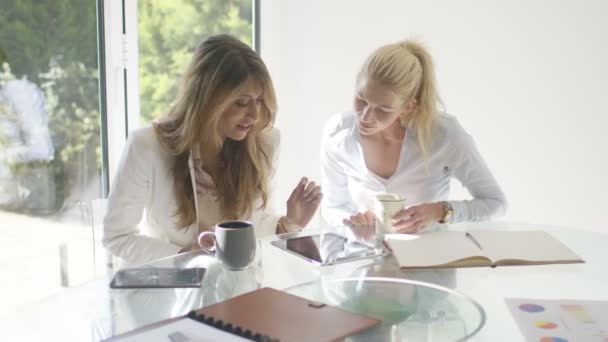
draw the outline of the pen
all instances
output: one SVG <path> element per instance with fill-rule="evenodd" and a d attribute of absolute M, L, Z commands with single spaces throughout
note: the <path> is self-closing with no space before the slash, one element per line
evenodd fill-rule
<path fill-rule="evenodd" d="M 480 250 L 483 250 L 480 244 L 475 238 L 476 237 L 472 236 L 469 232 L 466 232 L 466 237 L 470 239 Z"/>
<path fill-rule="evenodd" d="M 191 341 L 191 339 L 189 338 L 181 332 L 180 331 L 176 331 L 169 334 L 168 337 L 171 342 L 184 342 Z"/>

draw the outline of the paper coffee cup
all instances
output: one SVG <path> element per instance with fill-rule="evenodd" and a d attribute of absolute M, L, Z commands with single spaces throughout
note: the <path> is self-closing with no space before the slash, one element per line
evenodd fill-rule
<path fill-rule="evenodd" d="M 376 195 L 374 199 L 374 210 L 377 220 L 377 233 L 381 233 L 386 234 L 395 232 L 392 222 L 393 217 L 404 207 L 406 199 L 397 194 L 385 193 Z"/>

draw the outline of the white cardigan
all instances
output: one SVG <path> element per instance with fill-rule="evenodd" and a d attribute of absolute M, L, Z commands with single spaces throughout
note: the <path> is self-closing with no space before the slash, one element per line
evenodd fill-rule
<path fill-rule="evenodd" d="M 506 198 L 478 150 L 472 138 L 463 128 L 454 116 L 443 113 L 439 114 L 435 123 L 428 159 L 425 163 L 415 130 L 407 129 L 396 171 L 390 178 L 385 179 L 375 174 L 367 168 L 360 143 L 360 136 L 356 126 L 356 120 L 354 112 L 346 112 L 332 116 L 327 122 L 324 133 L 321 154 L 323 199 L 321 213 L 326 223 L 332 226 L 341 225 L 343 219 L 356 212 L 370 209 L 370 200 L 373 195 L 386 192 L 399 194 L 406 199 L 406 207 L 416 204 L 448 200 L 454 209 L 453 223 L 486 220 L 504 213 L 507 205 Z M 452 178 L 459 180 L 474 198 L 467 200 L 449 200 L 450 182 Z"/>
<path fill-rule="evenodd" d="M 104 232 L 102 243 L 113 255 L 122 259 L 122 264 L 138 264 L 177 254 L 181 249 L 194 243 L 199 229 L 195 223 L 186 228 L 178 229 L 174 215 L 177 207 L 173 194 L 173 181 L 171 171 L 175 159 L 162 147 L 151 124 L 130 133 L 109 195 L 107 210 L 104 220 Z M 258 199 L 251 217 L 243 218 L 252 221 L 255 226 L 256 236 L 260 237 L 275 234 L 279 216 L 273 214 L 270 209 L 256 209 L 262 200 Z M 264 133 L 269 157 L 275 163 L 280 139 L 278 130 L 273 128 Z M 139 224 L 145 211 L 145 225 Z M 198 215 L 206 215 L 203 209 Z M 140 226 L 146 230 L 140 232 Z"/>

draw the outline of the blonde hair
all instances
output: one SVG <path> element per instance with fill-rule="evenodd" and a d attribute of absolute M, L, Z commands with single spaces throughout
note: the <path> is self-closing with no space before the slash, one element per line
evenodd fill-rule
<path fill-rule="evenodd" d="M 184 228 L 196 222 L 196 215 L 193 188 L 189 172 L 188 161 L 192 148 L 209 147 L 219 151 L 219 172 L 215 181 L 221 216 L 225 219 L 235 219 L 250 215 L 257 197 L 262 199 L 261 207 L 266 207 L 268 199 L 268 180 L 271 170 L 271 161 L 263 146 L 263 137 L 259 134 L 264 128 L 272 126 L 277 109 L 275 93 L 269 73 L 261 58 L 248 46 L 234 37 L 227 35 L 215 35 L 206 39 L 196 48 L 191 62 L 182 80 L 176 97 L 165 116 L 154 122 L 156 134 L 162 144 L 176 158 L 172 170 L 177 208 L 176 214 L 178 226 Z M 257 81 L 262 90 L 262 103 L 258 119 L 245 139 L 238 141 L 223 138 L 220 132 L 221 115 L 236 99 L 250 77 Z"/>
<path fill-rule="evenodd" d="M 394 89 L 404 104 L 416 99 L 416 106 L 413 112 L 400 117 L 400 122 L 403 128 L 411 128 L 415 130 L 424 158 L 427 159 L 431 141 L 431 130 L 441 101 L 437 92 L 433 62 L 430 54 L 420 43 L 410 40 L 406 40 L 397 43 L 385 45 L 374 51 L 367 59 L 361 69 L 358 78 L 366 77 L 382 83 Z"/>

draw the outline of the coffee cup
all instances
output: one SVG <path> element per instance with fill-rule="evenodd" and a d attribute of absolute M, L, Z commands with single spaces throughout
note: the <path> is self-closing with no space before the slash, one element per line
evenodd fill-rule
<path fill-rule="evenodd" d="M 198 235 L 198 243 L 202 250 L 215 255 L 229 270 L 240 270 L 249 266 L 254 259 L 256 251 L 256 241 L 254 229 L 254 225 L 248 221 L 227 221 L 218 223 L 214 227 L 214 231 L 205 231 Z M 203 239 L 207 236 L 213 237 L 213 246 L 210 248 L 205 246 Z"/>
<path fill-rule="evenodd" d="M 386 194 L 379 194 L 374 197 L 374 213 L 377 219 L 376 226 L 376 232 L 386 234 L 395 232 L 392 222 L 393 217 L 401 210 L 404 208 L 405 203 L 405 199 L 396 194 L 384 193 Z"/>

